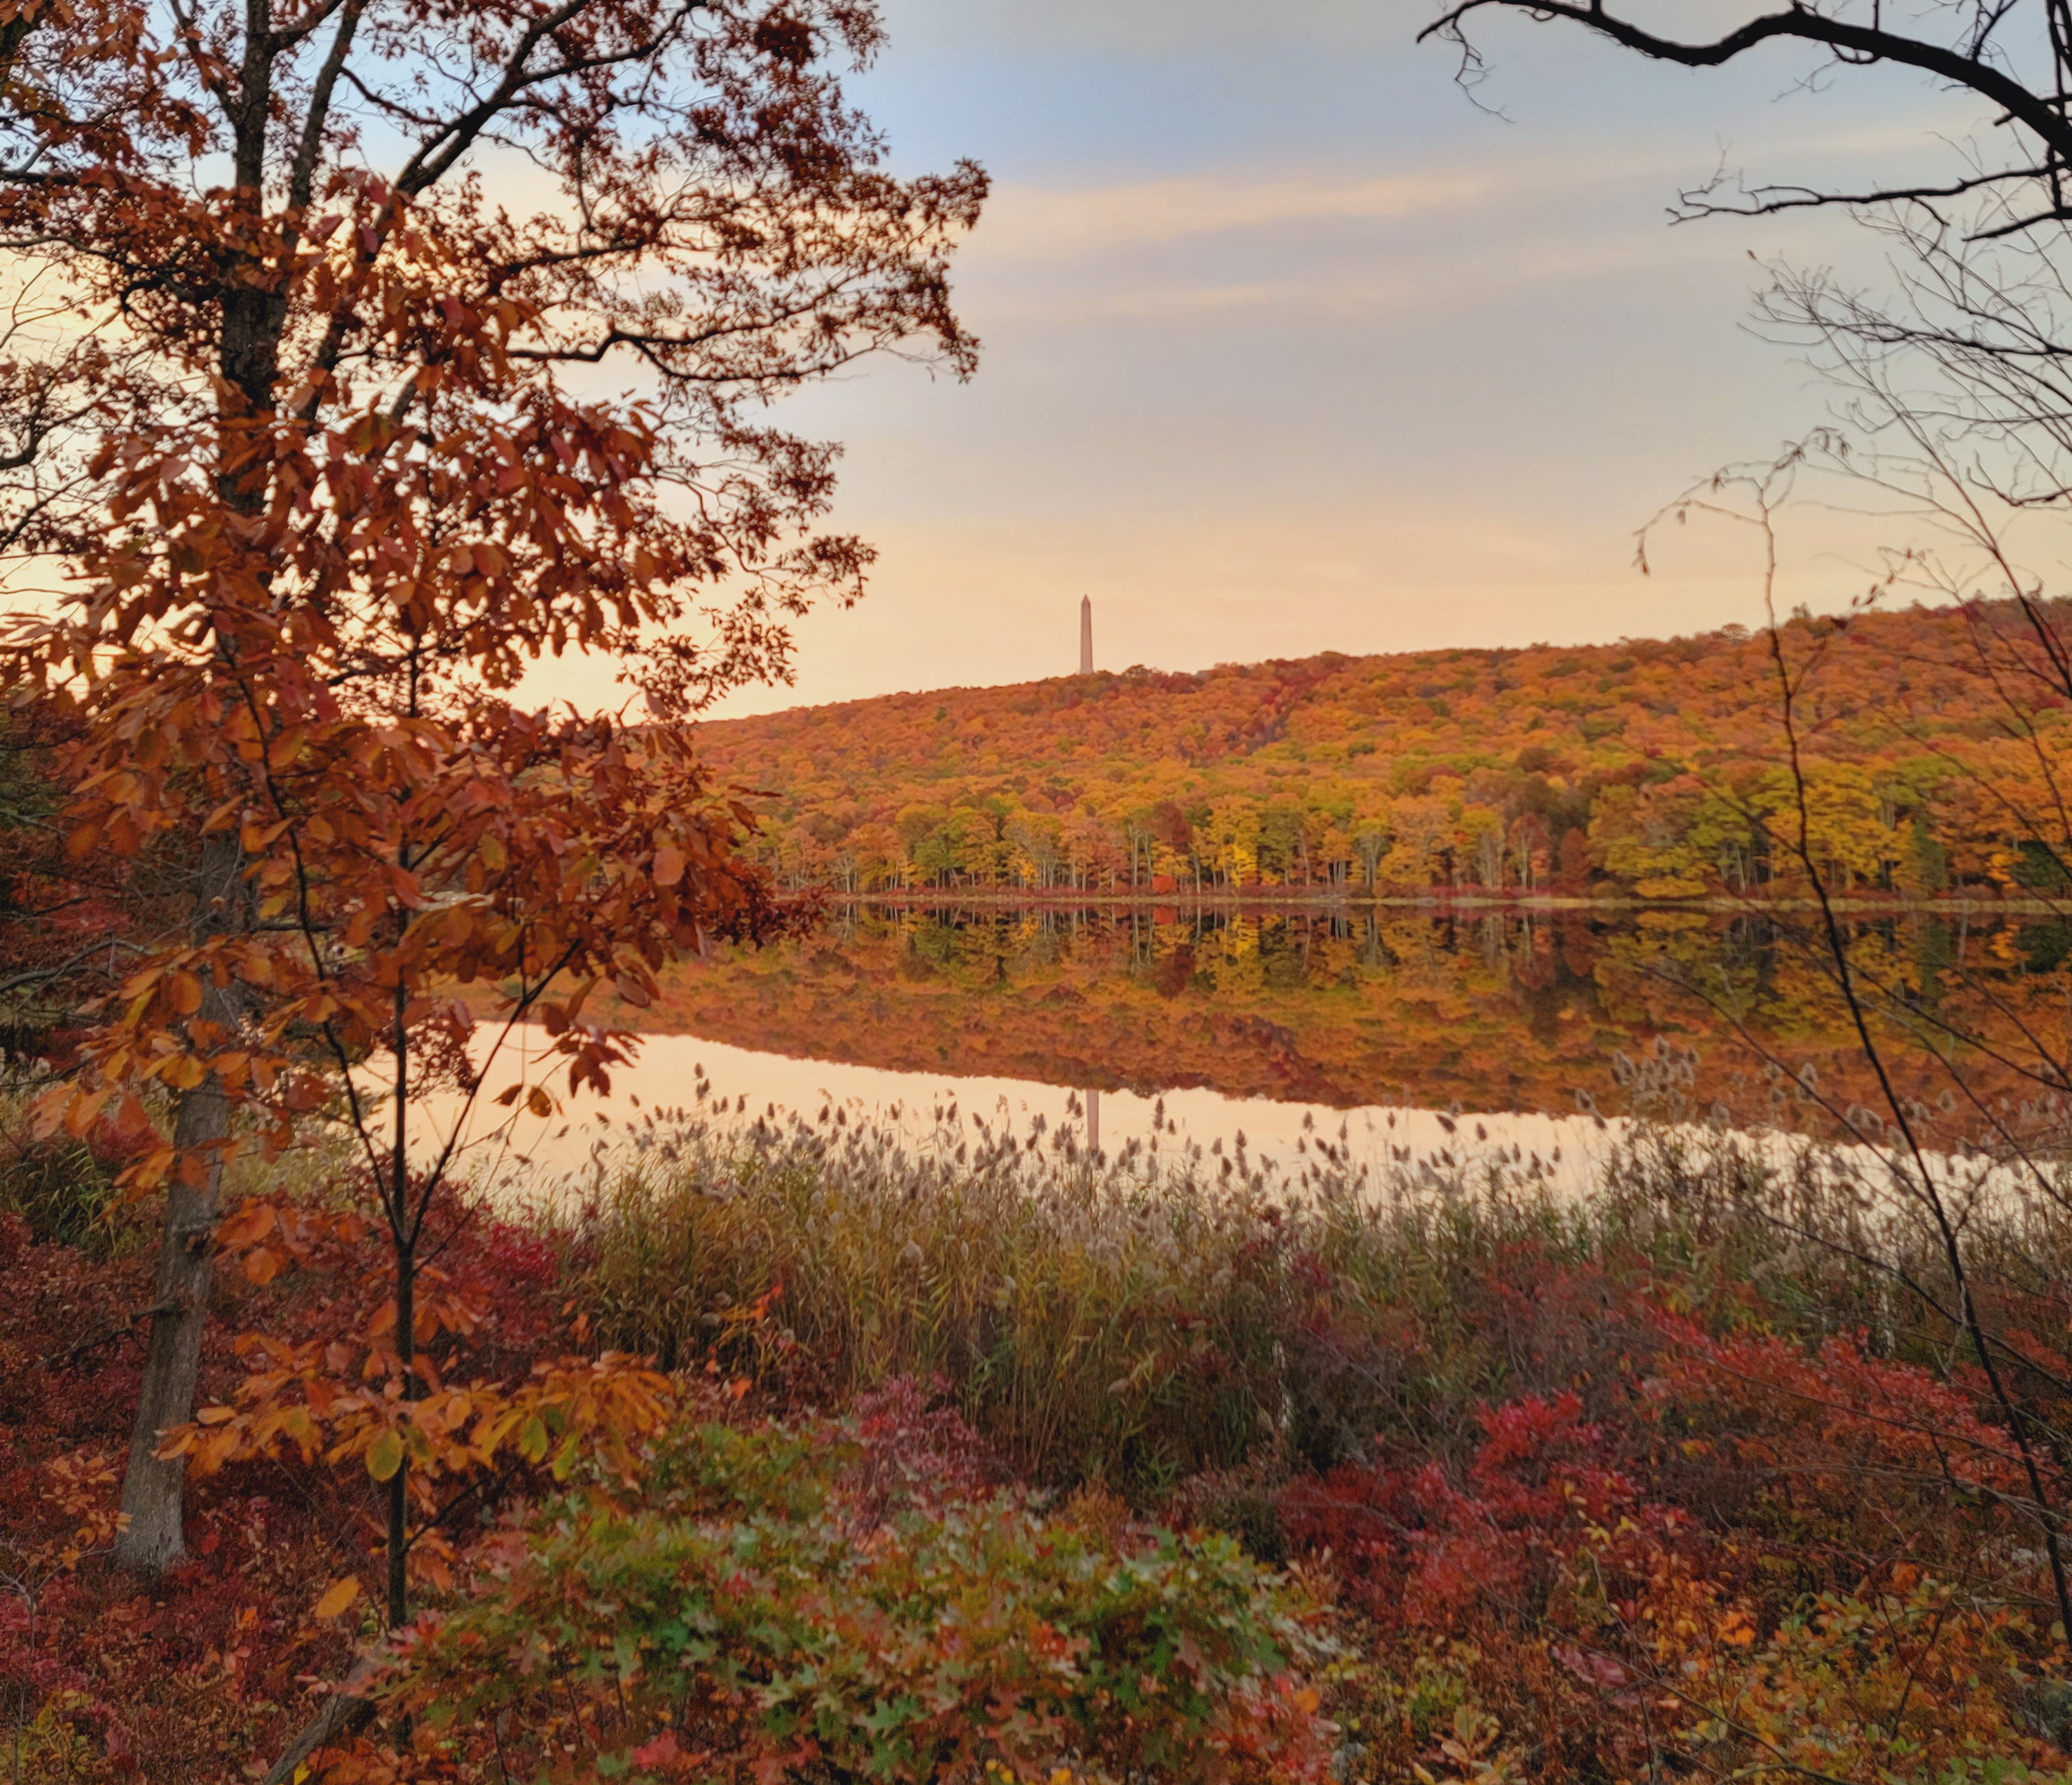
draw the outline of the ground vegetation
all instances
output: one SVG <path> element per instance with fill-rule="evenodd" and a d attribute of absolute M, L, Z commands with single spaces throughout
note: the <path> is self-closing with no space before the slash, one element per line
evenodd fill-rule
<path fill-rule="evenodd" d="M 111 1217 L 72 1240 L 33 1198 L 6 1218 L 13 1296 L 0 1320 L 9 1368 L 4 1669 L 13 1765 L 30 1780 L 255 1777 L 357 1656 L 372 1720 L 302 1757 L 309 1779 L 1583 1779 L 1787 1772 L 1855 1783 L 2063 1777 L 2072 1693 L 2030 1494 L 1991 1395 L 1954 1347 L 1934 1234 L 1842 1155 L 1659 1129 L 1610 1156 L 1589 1196 L 1552 1198 L 1531 1163 L 1489 1145 L 1406 1161 L 1326 1133 L 1285 1173 L 1244 1158 L 1095 1161 L 1064 1131 L 1008 1133 L 952 1116 L 919 1142 L 849 1117 L 724 1123 L 650 1124 L 590 1203 L 514 1221 L 483 1211 L 439 1259 L 438 1380 L 531 1411 L 462 1460 L 409 1630 L 381 1640 L 382 1498 L 361 1446 L 336 1446 L 292 1354 L 366 1331 L 385 1251 L 330 1219 L 322 1182 L 240 1203 L 217 1274 L 224 1316 L 204 1359 L 189 1557 L 156 1586 L 106 1565 L 138 1354 L 124 1317 L 149 1280 L 149 1231 L 83 1178 L 78 1195 Z M 1996 1322 L 2021 1322 L 2037 1384 L 2058 1380 L 2061 1232 L 2008 1201 L 1977 1216 L 1974 1252 Z"/>

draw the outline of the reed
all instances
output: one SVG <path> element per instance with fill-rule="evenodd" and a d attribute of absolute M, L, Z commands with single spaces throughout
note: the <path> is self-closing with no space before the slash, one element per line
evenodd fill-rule
<path fill-rule="evenodd" d="M 1805 1332 L 1868 1331 L 1896 1355 L 1947 1341 L 1893 1280 L 1894 1263 L 1930 1282 L 1934 1248 L 1850 1153 L 1685 1127 L 1636 1128 L 1606 1148 L 1585 1195 L 1557 1191 L 1547 1162 L 1472 1137 L 1436 1153 L 1318 1134 L 1293 1170 L 1263 1166 L 1244 1150 L 1133 1145 L 1116 1158 L 1089 1158 L 1067 1129 L 1020 1132 L 946 1108 L 918 1129 L 901 1111 L 876 1122 L 838 1107 L 746 1121 L 702 1108 L 653 1118 L 596 1165 L 575 1228 L 576 1282 L 609 1341 L 678 1365 L 705 1357 L 837 1399 L 899 1376 L 939 1384 L 1022 1475 L 1059 1486 L 1095 1479 L 1145 1501 L 1190 1476 L 1260 1465 L 1320 1467 L 1396 1444 L 1429 1455 L 1464 1442 L 1477 1402 L 1632 1377 L 1612 1364 L 1651 1342 L 1636 1308 L 1672 1309 L 1718 1325 L 1758 1319 Z M 2045 1224 L 2032 1224 L 2000 1249 L 2030 1258 Z"/>

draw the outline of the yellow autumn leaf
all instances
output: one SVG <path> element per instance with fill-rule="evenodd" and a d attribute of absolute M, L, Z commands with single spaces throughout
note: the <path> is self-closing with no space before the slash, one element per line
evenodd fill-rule
<path fill-rule="evenodd" d="M 1729 1611 L 1720 1624 L 1719 1634 L 1722 1640 L 1734 1646 L 1745 1647 L 1753 1645 L 1758 1632 L 1745 1612 L 1737 1609 Z"/>
<path fill-rule="evenodd" d="M 347 1577 L 334 1583 L 320 1598 L 314 1610 L 314 1616 L 320 1620 L 329 1621 L 338 1618 L 356 1601 L 361 1592 L 361 1585 L 356 1577 Z"/>
<path fill-rule="evenodd" d="M 404 1462 L 404 1448 L 400 1436 L 393 1427 L 382 1431 L 368 1448 L 366 1460 L 370 1475 L 377 1482 L 385 1482 L 396 1475 Z"/>

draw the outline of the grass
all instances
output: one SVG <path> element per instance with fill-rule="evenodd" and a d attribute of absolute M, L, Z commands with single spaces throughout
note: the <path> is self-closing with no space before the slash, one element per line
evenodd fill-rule
<path fill-rule="evenodd" d="M 761 1376 L 804 1368 L 832 1401 L 898 1377 L 939 1383 L 1021 1474 L 1057 1487 L 1096 1480 L 1145 1504 L 1202 1472 L 1326 1466 L 1395 1443 L 1425 1453 L 1456 1442 L 1477 1402 L 1613 1380 L 1612 1351 L 1632 1339 L 1612 1314 L 1651 1286 L 1713 1324 L 1762 1318 L 1806 1335 L 1871 1329 L 1893 1355 L 1925 1352 L 1948 1337 L 1919 1298 L 1894 1290 L 1893 1265 L 1932 1294 L 1945 1274 L 1930 1231 L 1869 1179 L 1861 1158 L 1807 1145 L 1782 1146 L 1689 1127 L 1642 1128 L 1609 1150 L 1588 1196 L 1557 1192 L 1544 1163 L 1486 1144 L 1360 1158 L 1347 1137 L 1318 1136 L 1291 1172 L 1245 1157 L 1131 1148 L 1118 1160 L 1089 1159 L 1066 1131 L 1016 1134 L 950 1110 L 921 1138 L 835 1110 L 738 1124 L 708 1112 L 646 1125 L 578 1216 L 582 1291 L 611 1342 L 674 1364 L 710 1354 Z M 2050 1221 L 2026 1217 L 1996 1242 L 1995 1262 L 2048 1277 L 2043 1259 L 2072 1257 Z"/>
<path fill-rule="evenodd" d="M 1013 1506 L 1120 1534 L 1133 1508 L 1177 1529 L 1227 1532 L 1317 1614 L 1337 1655 L 1317 1676 L 1343 1779 L 1372 1785 L 1417 1776 L 1498 1785 L 1794 1771 L 1861 1785 L 2003 1777 L 2068 1782 L 2054 1705 L 2072 1672 L 2033 1537 L 2038 1516 L 1993 1434 L 2008 1430 L 1951 1338 L 1950 1282 L 1933 1232 L 1863 1154 L 1667 1122 L 1608 1132 L 1585 1195 L 1539 1162 L 1462 1130 L 1441 1151 L 1312 1133 L 1293 1168 L 1176 1144 L 1089 1158 L 1069 1129 L 1014 1132 L 946 1108 L 922 1129 L 858 1122 L 847 1108 L 753 1121 L 707 1106 L 650 1120 L 536 1225 L 464 1221 L 444 1257 L 497 1309 L 495 1339 L 454 1340 L 450 1372 L 515 1378 L 541 1348 L 610 1344 L 755 1380 L 758 1394 L 708 1397 L 759 1444 L 852 1425 L 872 1458 L 861 1483 L 1005 1483 Z M 0 1632 L 0 1684 L 64 1678 L 79 1690 L 21 1684 L 14 1718 L 30 1770 L 101 1782 L 99 1721 L 121 1727 L 153 1779 L 210 1779 L 220 1753 L 278 1754 L 304 1703 L 298 1683 L 339 1671 L 348 1636 L 309 1610 L 356 1560 L 365 1476 L 287 1462 L 196 1480 L 189 1520 L 195 1560 L 162 1623 L 135 1586 L 89 1561 Z M 10 1509 L 0 1547 L 12 1572 L 112 1507 L 138 1357 L 122 1318 L 147 1297 L 152 1231 L 146 1209 L 109 1213 L 78 1162 L 22 1154 L 0 1201 L 52 1209 L 44 1243 L 0 1219 L 14 1291 L 0 1327 Z M 2056 1179 L 1951 1164 L 1990 1322 L 2035 1351 L 2008 1372 L 2037 1432 L 2072 1430 L 2072 1369 L 2058 1353 L 2072 1256 Z M 238 1332 L 302 1339 L 347 1306 L 327 1265 L 256 1286 L 223 1272 L 204 1393 L 231 1392 Z M 295 1196 L 338 1195 L 352 1162 L 319 1146 L 257 1173 Z M 1631 1715 L 1633 1678 L 1659 1684 L 1655 1723 Z M 250 1649 L 247 1685 L 224 1689 L 220 1658 Z M 513 1487 L 495 1520 L 533 1516 Z M 151 1641 L 106 1642 L 150 1616 Z M 2049 1508 L 2069 1497 L 2049 1459 Z"/>

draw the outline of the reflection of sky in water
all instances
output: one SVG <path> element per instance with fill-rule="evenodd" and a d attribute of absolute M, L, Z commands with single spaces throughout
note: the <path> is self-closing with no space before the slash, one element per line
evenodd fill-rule
<path fill-rule="evenodd" d="M 690 1117 L 750 1124 L 770 1114 L 883 1127 L 923 1150 L 1038 1137 L 1045 1152 L 1095 1138 L 1106 1158 L 1182 1164 L 1213 1177 L 1238 1154 L 1286 1179 L 1323 1162 L 1391 1185 L 1484 1182 L 1500 1160 L 1507 1180 L 1572 1191 L 1594 1180 L 1633 1127 L 1618 1116 L 1770 1132 L 1745 1143 L 1778 1155 L 1799 1143 L 1774 1130 L 1884 1136 L 1877 1090 L 1839 1009 L 1767 922 L 1704 915 L 1425 911 L 1247 915 L 866 911 L 798 942 L 672 975 L 652 1009 L 598 1009 L 602 1021 L 654 1025 L 608 1098 L 565 1096 L 565 1067 L 544 1056 L 538 1031 L 516 1031 L 488 1068 L 459 1169 L 476 1182 L 564 1180 Z M 2032 925 L 1922 913 L 1863 924 L 1856 962 L 1962 1015 L 1966 995 L 2037 1015 L 2062 1011 L 2065 951 Z M 1737 1026 L 1682 987 L 1696 979 L 1733 988 L 1753 1029 L 1787 1036 L 1782 1062 L 1758 1068 Z M 1964 1113 L 1915 1047 L 1895 1055 L 1902 1092 Z M 547 1089 L 565 1105 L 544 1118 L 493 1100 L 517 1080 Z M 442 1145 L 458 1108 L 451 1096 L 421 1109 L 418 1157 Z M 1915 1117 L 1930 1149 L 1977 1138 L 1922 1104 Z M 2031 1145 L 2062 1136 L 2062 1109 L 2018 1111 Z M 479 1060 L 500 1032 L 493 1021 L 478 1032 Z"/>
<path fill-rule="evenodd" d="M 1295 1172 L 1322 1146 L 1346 1149 L 1355 1163 L 1456 1162 L 1504 1150 L 1524 1170 L 1536 1157 L 1552 1182 L 1580 1188 L 1625 1125 L 1585 1116 L 1466 1116 L 1379 1104 L 1352 1111 L 1183 1088 L 1157 1097 L 1116 1092 L 1088 1095 L 1077 1088 L 1003 1078 L 905 1072 L 760 1052 L 686 1035 L 647 1036 L 634 1064 L 613 1071 L 613 1096 L 566 1096 L 565 1069 L 544 1076 L 564 1105 L 554 1117 L 510 1113 L 489 1100 L 520 1076 L 521 1047 L 538 1046 L 537 1032 L 525 1032 L 506 1044 L 485 1076 L 483 1093 L 471 1120 L 462 1174 L 480 1183 L 583 1173 L 599 1153 L 631 1145 L 685 1113 L 713 1114 L 722 1102 L 743 1122 L 771 1111 L 815 1118 L 824 1108 L 845 1106 L 850 1119 L 890 1125 L 920 1141 L 954 1119 L 976 1134 L 975 1120 L 1026 1137 L 1040 1122 L 1047 1148 L 1062 1130 L 1083 1146 L 1092 1114 L 1102 1151 L 1112 1158 L 1136 1145 L 1138 1158 L 1177 1158 L 1197 1147 L 1214 1171 L 1243 1138 L 1248 1159 Z M 431 1100 L 419 1150 L 439 1144 L 458 1109 L 451 1095 Z M 536 1066 L 524 1074 L 529 1084 L 544 1077 Z M 698 1104 L 701 1067 L 709 1094 Z"/>
<path fill-rule="evenodd" d="M 1182 1088 L 1157 1096 L 1083 1090 L 1008 1078 L 911 1072 L 788 1057 L 683 1035 L 649 1035 L 632 1064 L 614 1070 L 612 1096 L 566 1095 L 565 1067 L 547 1062 L 539 1030 L 520 1030 L 502 1044 L 467 1121 L 457 1174 L 475 1186 L 524 1201 L 589 1190 L 606 1174 L 701 1118 L 718 1127 L 799 1119 L 887 1131 L 925 1152 L 1015 1136 L 1052 1157 L 1096 1139 L 1103 1156 L 1143 1171 L 1165 1163 L 1213 1178 L 1231 1163 L 1293 1187 L 1308 1166 L 1352 1167 L 1376 1193 L 1488 1188 L 1497 1169 L 1507 1195 L 1540 1186 L 1566 1197 L 1601 1184 L 1606 1162 L 1641 1133 L 1681 1133 L 1614 1116 L 1463 1113 L 1387 1104 L 1350 1109 Z M 2027 1197 L 2032 1188 L 2021 1170 L 1930 1153 L 1930 1164 L 1951 1191 Z M 1858 1145 L 1820 1149 L 1823 1178 L 1838 1172 L 1877 1202 L 1889 1194 L 1893 1179 L 1877 1148 Z M 423 1158 L 445 1144 L 461 1104 L 448 1092 L 424 1099 L 413 1151 Z M 491 1099 L 520 1076 L 553 1088 L 561 1107 L 546 1118 L 496 1107 Z M 1803 1135 L 1739 1129 L 1733 1145 L 1780 1166 L 1807 1143 Z"/>

